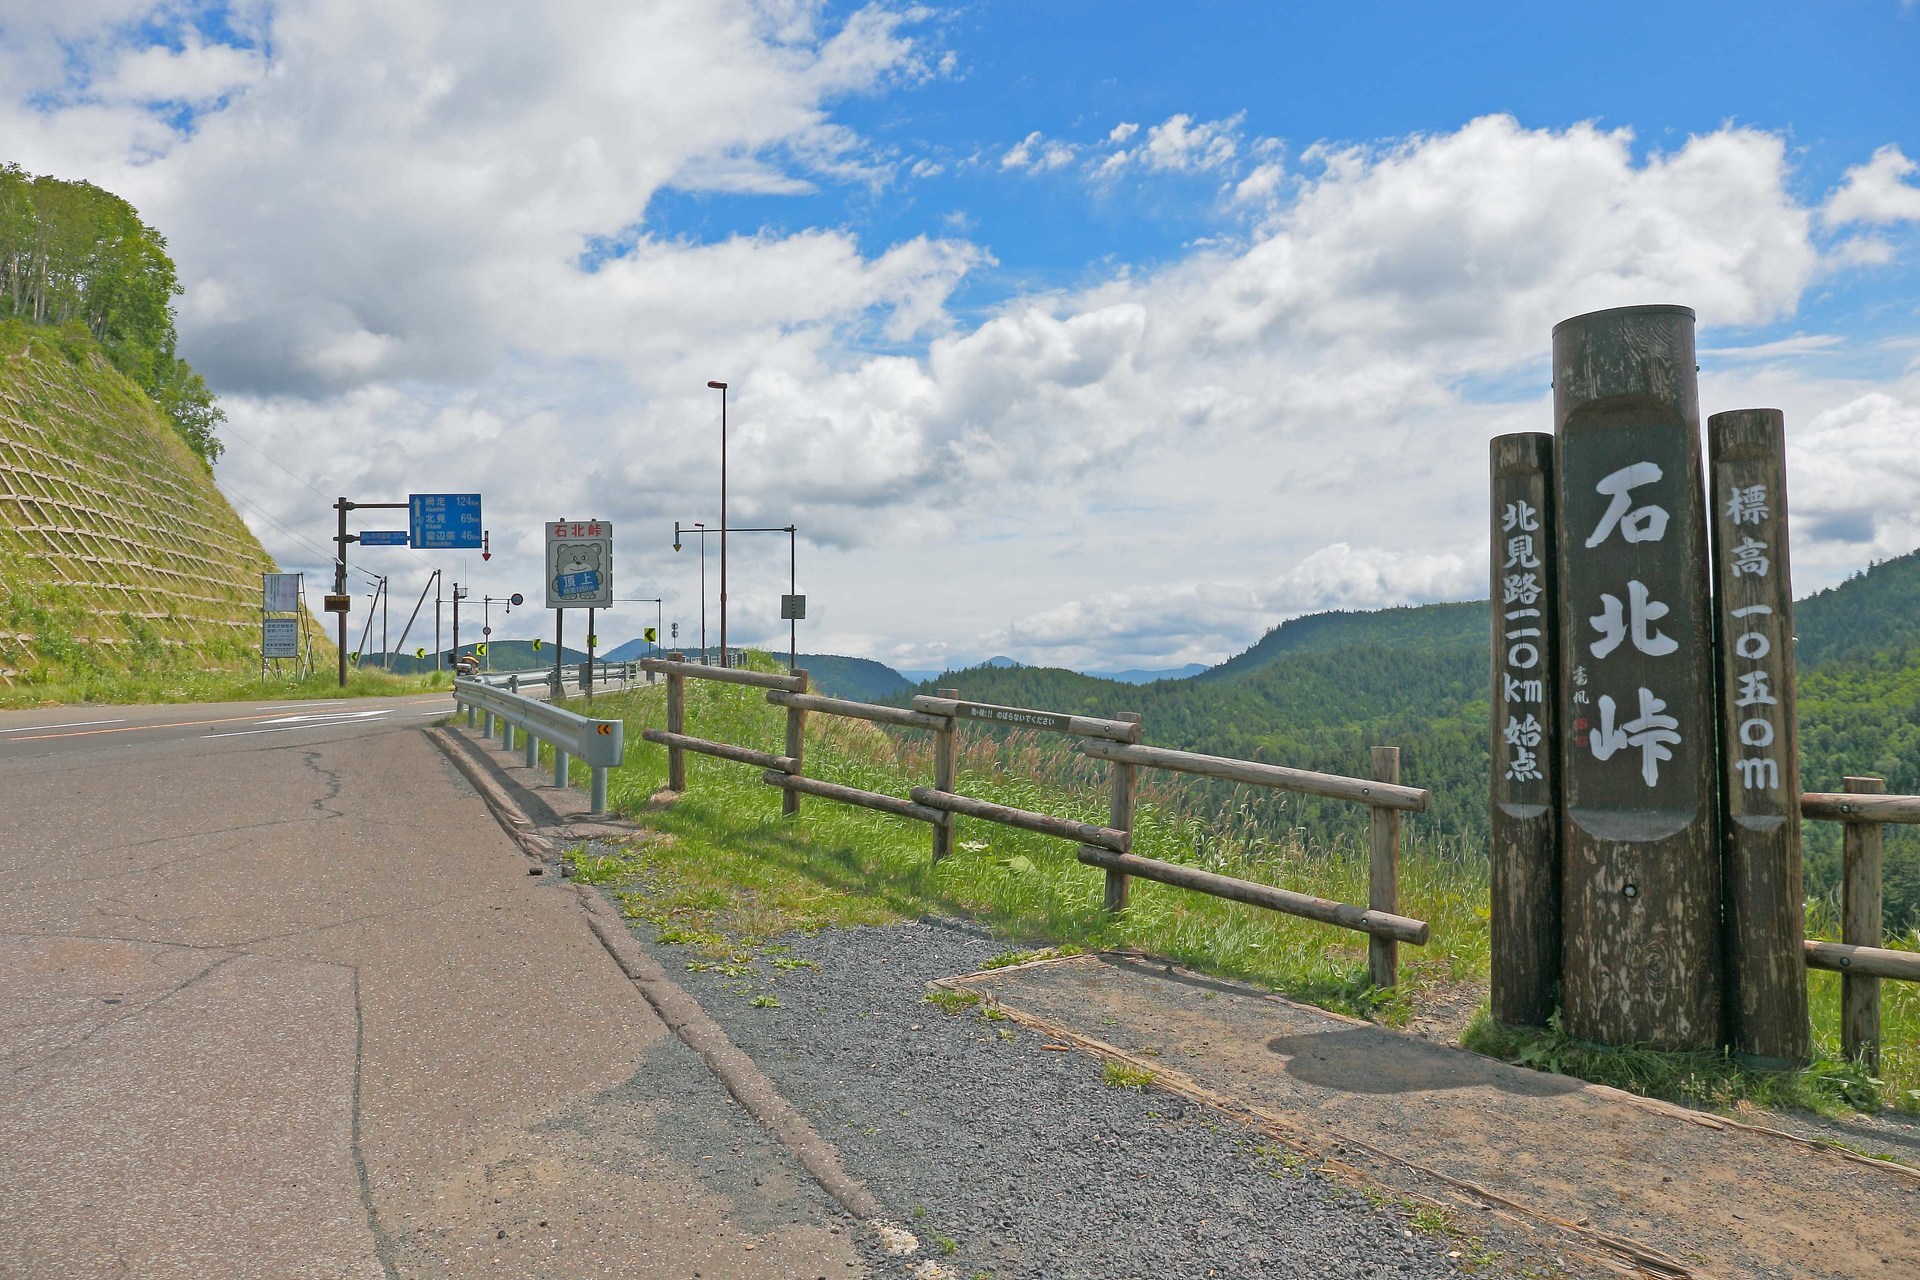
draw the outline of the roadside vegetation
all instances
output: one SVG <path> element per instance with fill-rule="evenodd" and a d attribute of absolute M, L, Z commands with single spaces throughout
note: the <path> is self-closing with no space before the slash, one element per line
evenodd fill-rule
<path fill-rule="evenodd" d="M 1115 920 L 1102 908 L 1102 874 L 1079 863 L 1066 842 L 960 818 L 954 856 L 933 867 L 930 830 L 920 824 L 808 796 L 794 821 L 780 818 L 780 794 L 752 768 L 688 753 L 688 791 L 671 805 L 654 803 L 666 780 L 666 751 L 640 738 L 645 728 L 665 728 L 664 687 L 654 686 L 596 699 L 594 714 L 625 718 L 629 761 L 609 778 L 611 807 L 639 819 L 655 835 L 581 868 L 608 887 L 630 917 L 651 923 L 662 942 L 688 946 L 688 967 L 719 968 L 744 996 L 774 998 L 782 961 L 780 934 L 946 914 L 978 919 L 1020 947 L 1132 948 L 1224 977 L 1248 981 L 1339 1012 L 1398 1025 L 1437 1007 L 1483 1006 L 1468 1036 L 1469 1046 L 1537 1068 L 1572 1074 L 1674 1101 L 1725 1109 L 1739 1102 L 1831 1112 L 1892 1106 L 1920 1114 L 1920 993 L 1913 984 L 1885 983 L 1882 1076 L 1874 1079 L 1838 1055 L 1839 985 L 1835 974 L 1812 973 L 1813 1019 L 1819 1057 L 1806 1071 L 1750 1072 L 1720 1054 L 1687 1055 L 1589 1045 L 1555 1031 L 1509 1034 L 1483 1016 L 1489 959 L 1486 857 L 1463 841 L 1408 840 L 1402 853 L 1401 910 L 1434 926 L 1428 947 L 1401 947 L 1402 983 L 1390 997 L 1368 988 L 1365 936 L 1135 879 L 1129 912 Z M 1144 789 L 1135 829 L 1136 852 L 1344 901 L 1366 902 L 1365 811 L 1355 807 L 1349 829 L 1313 839 L 1229 797 L 1210 817 L 1179 810 L 1158 782 Z M 1031 734 L 963 733 L 959 785 L 968 796 L 1093 822 L 1106 819 L 1105 767 Z M 929 736 L 816 714 L 807 723 L 807 775 L 900 797 L 932 776 Z M 781 750 L 785 715 L 755 690 L 688 680 L 687 733 L 769 751 Z M 1834 922 L 1816 906 L 1810 922 L 1820 936 L 1834 937 Z M 1890 938 L 1889 945 L 1920 949 L 1917 935 Z M 783 669 L 755 654 L 763 669 Z"/>
<path fill-rule="evenodd" d="M 199 702 L 241 702 L 405 695 L 451 688 L 451 676 L 445 672 L 413 676 L 390 675 L 376 669 L 349 671 L 348 684 L 343 690 L 333 669 L 324 668 L 303 679 L 252 670 L 212 670 L 183 667 L 171 669 L 122 671 L 93 668 L 56 674 L 49 680 L 0 689 L 0 710 L 65 705 L 122 705 Z"/>

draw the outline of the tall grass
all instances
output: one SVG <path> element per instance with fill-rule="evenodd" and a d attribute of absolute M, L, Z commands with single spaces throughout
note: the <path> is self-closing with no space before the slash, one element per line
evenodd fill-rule
<path fill-rule="evenodd" d="M 1211 973 L 1251 981 L 1338 1011 L 1400 1024 L 1429 999 L 1488 981 L 1488 868 L 1480 852 L 1413 838 L 1402 845 L 1400 911 L 1431 923 L 1430 944 L 1401 947 L 1401 982 L 1389 996 L 1369 987 L 1365 936 L 1135 878 L 1129 911 L 1116 919 L 1103 909 L 1103 873 L 1079 863 L 1067 841 L 959 818 L 953 856 L 933 866 L 930 830 L 922 824 L 808 796 L 798 819 L 782 820 L 779 791 L 761 782 L 759 770 L 688 753 L 688 790 L 670 807 L 649 803 L 666 782 L 666 751 L 640 738 L 642 729 L 664 727 L 664 689 L 658 686 L 599 698 L 595 713 L 626 720 L 628 762 L 609 777 L 610 803 L 668 838 L 632 853 L 629 867 L 647 886 L 630 904 L 665 930 L 736 939 L 749 950 L 784 930 L 889 920 L 932 912 L 956 913 L 987 922 L 1009 939 L 1104 948 L 1137 948 Z M 1143 786 L 1133 834 L 1136 853 L 1356 904 L 1368 901 L 1366 810 L 1356 805 L 1353 828 L 1312 844 L 1297 829 L 1264 821 L 1249 804 L 1231 802 L 1211 817 L 1186 806 L 1164 779 Z M 1103 825 L 1108 817 L 1108 767 L 1038 734 L 962 730 L 959 746 L 959 790 L 972 797 Z M 931 736 L 815 713 L 807 725 L 806 772 L 811 777 L 900 797 L 932 778 Z M 752 689 L 687 680 L 686 733 L 772 752 L 783 752 L 785 714 Z M 1920 1012 L 1911 983 L 1887 985 L 1886 1016 L 1885 1094 L 1904 1103 L 1920 1083 L 1914 1047 Z M 1837 1054 L 1837 986 L 1815 974 L 1815 1022 L 1829 1068 Z M 1737 1083 L 1689 1093 L 1682 1074 L 1671 1095 L 1714 1103 L 1762 1092 Z M 712 948 L 717 963 L 744 964 L 732 942 Z M 1489 1044 L 1516 1057 L 1525 1047 Z"/>

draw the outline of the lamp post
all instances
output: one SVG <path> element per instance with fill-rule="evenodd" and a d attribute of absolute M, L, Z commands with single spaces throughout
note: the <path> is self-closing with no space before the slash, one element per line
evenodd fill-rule
<path fill-rule="evenodd" d="M 720 533 L 721 578 L 720 585 L 720 627 L 721 667 L 729 666 L 729 652 L 727 646 L 727 531 L 726 514 L 727 468 L 726 433 L 727 419 L 727 382 L 710 380 L 706 386 L 720 391 L 722 403 L 721 442 Z"/>
<path fill-rule="evenodd" d="M 734 528 L 732 532 L 762 532 L 785 533 L 789 536 L 790 564 L 790 583 L 789 594 L 797 594 L 797 525 L 790 524 L 785 526 Z M 790 672 L 797 670 L 797 620 L 790 619 Z M 680 550 L 680 538 L 681 524 L 676 521 L 674 551 Z M 723 613 L 722 648 L 722 661 L 724 666 L 727 660 Z M 691 522 L 688 528 L 705 528 L 698 522 Z M 702 641 L 704 654 L 704 611 Z M 722 543 L 724 557 L 724 539 Z"/>
<path fill-rule="evenodd" d="M 704 665 L 707 661 L 706 602 L 705 575 L 705 544 L 704 540 L 707 527 L 703 522 L 692 522 L 686 527 L 699 530 L 700 542 L 701 648 L 701 661 Z M 682 525 L 676 520 L 673 550 L 677 553 L 681 548 Z"/>

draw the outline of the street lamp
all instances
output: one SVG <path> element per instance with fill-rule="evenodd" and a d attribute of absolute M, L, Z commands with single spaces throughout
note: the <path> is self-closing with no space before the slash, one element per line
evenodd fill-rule
<path fill-rule="evenodd" d="M 789 538 L 790 562 L 790 583 L 789 594 L 797 594 L 797 553 L 796 548 L 797 528 L 793 523 L 785 526 L 763 527 L 735 527 L 731 532 L 763 532 L 786 533 Z M 797 669 L 797 620 L 790 619 L 790 673 Z M 680 550 L 680 523 L 676 521 L 674 550 Z M 725 661 L 725 642 L 723 629 L 723 665 Z M 693 522 L 688 527 L 701 527 L 698 522 Z M 703 648 L 704 644 L 704 625 L 703 621 Z"/>
<path fill-rule="evenodd" d="M 727 382 L 708 380 L 707 387 L 721 391 L 722 407 L 721 443 L 720 532 L 721 579 L 720 586 L 720 621 L 721 667 L 729 666 L 727 643 L 727 528 L 726 517 L 727 467 L 726 462 Z"/>
<path fill-rule="evenodd" d="M 706 600 L 705 575 L 705 545 L 704 540 L 707 527 L 703 522 L 691 522 L 688 527 L 699 530 L 701 558 L 700 565 L 701 619 L 701 664 L 707 663 Z M 681 550 L 681 524 L 676 520 L 673 549 L 676 553 Z"/>

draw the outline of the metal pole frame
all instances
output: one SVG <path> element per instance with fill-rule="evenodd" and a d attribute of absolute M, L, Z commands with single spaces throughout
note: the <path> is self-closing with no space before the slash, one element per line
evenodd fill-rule
<path fill-rule="evenodd" d="M 721 519 L 720 536 L 721 581 L 720 586 L 720 625 L 721 667 L 730 666 L 727 638 L 727 614 L 728 592 L 727 551 L 727 383 L 709 380 L 708 387 L 722 392 L 720 514 Z"/>

